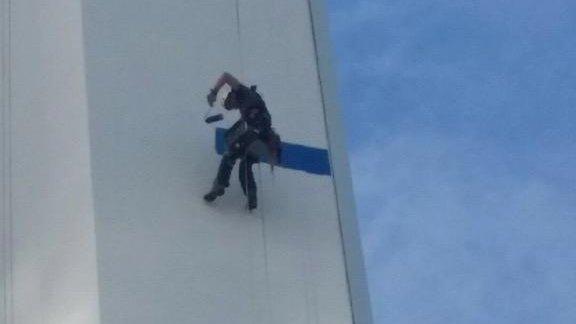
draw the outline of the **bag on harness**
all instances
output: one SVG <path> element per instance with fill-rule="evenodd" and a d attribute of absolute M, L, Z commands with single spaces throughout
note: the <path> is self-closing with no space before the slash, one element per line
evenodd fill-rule
<path fill-rule="evenodd" d="M 266 139 L 266 144 L 269 152 L 270 158 L 269 162 L 272 168 L 276 165 L 280 165 L 282 161 L 282 144 L 280 136 L 277 134 L 273 128 L 271 128 L 269 133 Z"/>

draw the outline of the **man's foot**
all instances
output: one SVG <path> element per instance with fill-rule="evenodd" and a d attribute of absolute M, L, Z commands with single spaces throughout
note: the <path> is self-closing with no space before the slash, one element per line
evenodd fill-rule
<path fill-rule="evenodd" d="M 251 211 L 257 208 L 257 201 L 256 196 L 249 196 L 248 198 L 248 202 L 247 206 L 249 211 Z"/>
<path fill-rule="evenodd" d="M 212 202 L 218 197 L 223 195 L 225 191 L 224 188 L 213 188 L 211 191 L 204 196 L 204 200 L 208 202 Z"/>

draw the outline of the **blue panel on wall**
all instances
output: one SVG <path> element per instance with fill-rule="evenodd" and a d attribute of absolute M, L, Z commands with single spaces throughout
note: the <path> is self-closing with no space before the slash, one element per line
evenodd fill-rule
<path fill-rule="evenodd" d="M 328 152 L 326 149 L 321 149 L 295 144 L 282 142 L 282 160 L 279 166 L 285 168 L 304 171 L 309 173 L 323 175 L 330 175 L 331 171 Z M 216 150 L 218 154 L 222 154 L 226 151 L 227 147 L 224 136 L 227 129 L 220 128 L 216 128 L 215 139 Z M 266 162 L 264 159 L 262 162 Z"/>

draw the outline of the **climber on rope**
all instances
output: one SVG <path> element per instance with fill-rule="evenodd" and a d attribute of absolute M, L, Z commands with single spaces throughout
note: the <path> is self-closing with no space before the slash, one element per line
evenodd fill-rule
<path fill-rule="evenodd" d="M 213 106 L 219 91 L 226 83 L 231 89 L 224 101 L 224 109 L 229 110 L 238 109 L 240 113 L 240 119 L 226 132 L 225 137 L 227 145 L 227 150 L 222 157 L 216 178 L 211 189 L 204 197 L 207 202 L 211 202 L 225 193 L 225 188 L 229 187 L 229 179 L 237 159 L 241 160 L 239 168 L 239 178 L 242 189 L 248 200 L 247 207 L 250 211 L 257 208 L 257 189 L 252 168 L 253 164 L 260 162 L 261 158 L 266 157 L 271 165 L 278 164 L 280 157 L 280 139 L 271 126 L 271 117 L 265 103 L 256 90 L 256 86 L 248 87 L 241 83 L 230 73 L 225 72 L 220 77 L 207 96 L 208 105 Z"/>

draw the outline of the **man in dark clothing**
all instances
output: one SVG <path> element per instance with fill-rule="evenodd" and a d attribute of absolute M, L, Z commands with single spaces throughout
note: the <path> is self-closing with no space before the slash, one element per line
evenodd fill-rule
<path fill-rule="evenodd" d="M 259 162 L 259 154 L 253 149 L 257 143 L 269 143 L 273 133 L 271 126 L 271 117 L 263 100 L 257 92 L 255 85 L 249 88 L 239 82 L 235 77 L 228 73 L 224 72 L 206 98 L 211 107 L 216 100 L 218 92 L 224 84 L 228 84 L 231 89 L 224 102 L 224 108 L 228 110 L 238 109 L 242 117 L 226 133 L 225 138 L 228 145 L 228 150 L 222 157 L 216 178 L 210 191 L 203 198 L 210 203 L 215 200 L 218 196 L 222 196 L 229 185 L 230 176 L 237 159 L 241 159 L 239 170 L 240 182 L 244 193 L 248 198 L 248 209 L 252 210 L 257 207 L 257 190 L 252 169 L 252 165 Z"/>

